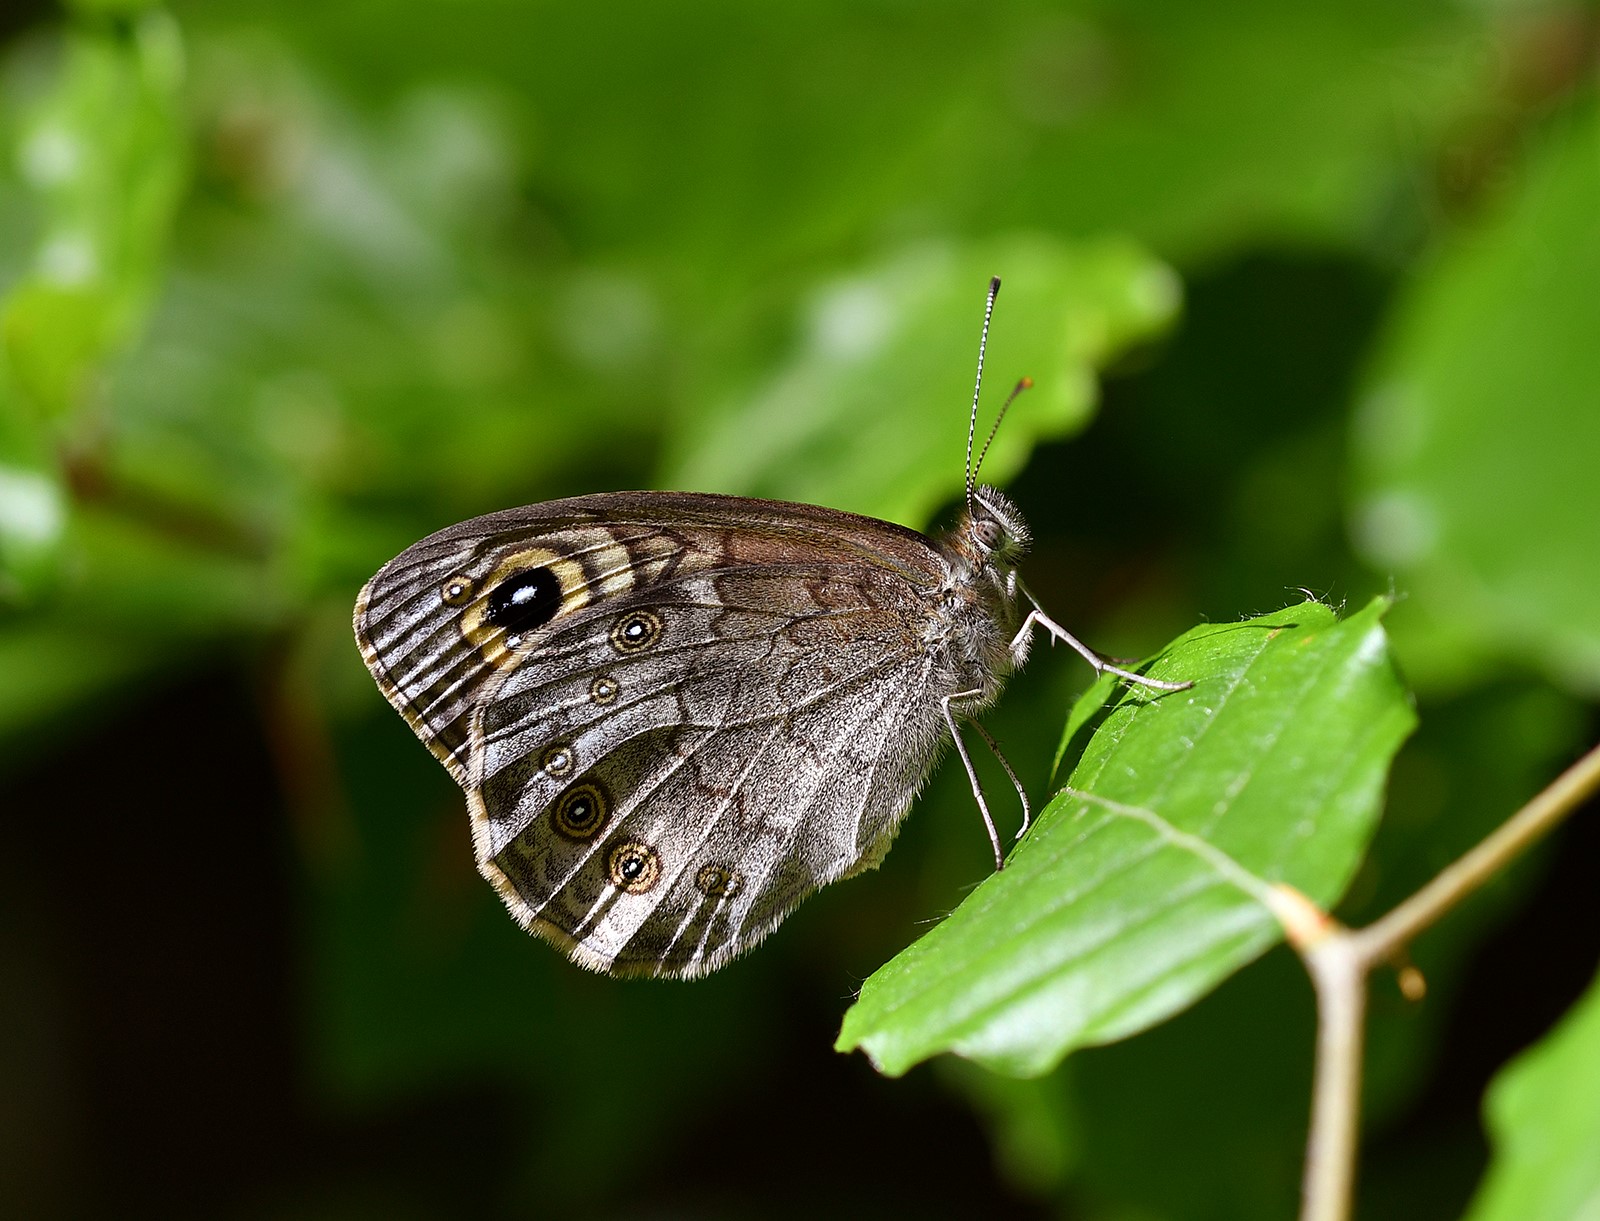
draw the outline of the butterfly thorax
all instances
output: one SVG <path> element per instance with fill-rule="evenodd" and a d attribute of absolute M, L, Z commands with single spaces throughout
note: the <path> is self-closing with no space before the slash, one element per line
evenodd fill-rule
<path fill-rule="evenodd" d="M 948 575 L 935 600 L 927 626 L 927 643 L 950 668 L 951 692 L 972 691 L 978 694 L 956 701 L 956 709 L 967 716 L 982 710 L 997 698 L 1008 675 L 1027 658 L 1027 638 L 1012 646 L 1023 619 L 1015 565 L 1026 554 L 1030 541 L 1028 529 L 1016 507 L 994 488 L 978 488 L 952 530 L 937 543 L 948 564 Z"/>

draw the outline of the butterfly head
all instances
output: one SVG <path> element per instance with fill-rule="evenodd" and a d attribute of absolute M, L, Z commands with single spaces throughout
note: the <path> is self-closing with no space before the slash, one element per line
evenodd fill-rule
<path fill-rule="evenodd" d="M 993 487 L 981 486 L 975 489 L 969 507 L 952 540 L 957 550 L 961 551 L 976 569 L 996 564 L 1009 566 L 1016 563 L 1026 554 L 1031 542 L 1031 534 L 1019 510 L 1006 496 Z"/>
<path fill-rule="evenodd" d="M 990 486 L 975 487 L 956 527 L 939 542 L 948 566 L 946 578 L 930 608 L 928 639 L 934 651 L 952 667 L 951 686 L 972 696 L 960 706 L 964 716 L 987 706 L 998 695 L 1005 676 L 1026 658 L 1026 644 L 1019 650 L 1013 646 L 1020 624 L 1018 576 L 1015 567 L 1029 548 L 1030 534 L 1020 513 L 1005 496 Z"/>

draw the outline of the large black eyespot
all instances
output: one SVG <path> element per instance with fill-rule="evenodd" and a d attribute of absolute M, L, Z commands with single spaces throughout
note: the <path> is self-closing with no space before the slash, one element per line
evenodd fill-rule
<path fill-rule="evenodd" d="M 554 617 L 562 601 L 561 583 L 549 567 L 540 567 L 517 573 L 500 582 L 488 595 L 485 616 L 486 621 L 508 633 L 523 634 L 541 627 Z"/>
<path fill-rule="evenodd" d="M 659 617 L 647 611 L 633 611 L 621 617 L 614 625 L 610 634 L 611 644 L 621 652 L 633 652 L 642 650 L 656 643 L 662 635 L 663 626 Z"/>
<path fill-rule="evenodd" d="M 645 893 L 659 881 L 661 874 L 660 856 L 652 848 L 638 841 L 626 841 L 616 845 L 609 854 L 607 865 L 609 877 L 614 886 L 631 894 Z"/>
<path fill-rule="evenodd" d="M 591 841 L 607 821 L 608 803 L 604 792 L 595 783 L 582 783 L 567 791 L 556 803 L 552 816 L 553 825 L 560 835 L 581 842 Z"/>

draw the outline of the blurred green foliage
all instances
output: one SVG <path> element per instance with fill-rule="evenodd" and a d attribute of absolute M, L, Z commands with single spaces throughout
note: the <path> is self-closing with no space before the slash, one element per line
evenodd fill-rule
<path fill-rule="evenodd" d="M 1429 606 L 1450 606 L 1451 620 L 1430 660 L 1451 677 L 1482 656 L 1511 653 L 1543 667 L 1555 682 L 1593 695 L 1600 687 L 1600 481 L 1593 476 L 1600 449 L 1600 297 L 1593 289 L 1600 272 L 1600 115 L 1591 104 L 1559 121 L 1495 210 L 1436 254 L 1397 307 L 1395 325 L 1357 421 L 1358 476 L 1365 484 L 1353 510 L 1357 543 L 1374 563 L 1401 571 Z"/>
<path fill-rule="evenodd" d="M 1518 1059 L 1496 1082 L 1488 1101 L 1490 1122 L 1503 1155 L 1467 1214 L 1475 1221 L 1514 1217 L 1525 1221 L 1583 1217 L 1593 1212 L 1600 1197 L 1600 1168 L 1593 1154 L 1600 1136 L 1600 992 L 1593 987 L 1544 1043 Z"/>
<path fill-rule="evenodd" d="M 938 777 L 879 875 L 820 895 L 752 958 L 692 987 L 624 985 L 584 975 L 520 934 L 473 872 L 459 793 L 376 695 L 347 634 L 353 593 L 380 563 L 425 532 L 475 513 L 581 491 L 668 485 L 806 498 L 928 527 L 956 495 L 984 281 L 1003 275 L 985 402 L 1030 375 L 984 471 L 1010 486 L 1039 535 L 1027 578 L 1056 616 L 1096 646 L 1137 655 L 1199 619 L 1229 622 L 1318 595 L 1355 605 L 1394 591 L 1393 651 L 1417 691 L 1421 728 L 1397 761 L 1387 814 L 1340 911 L 1360 920 L 1400 899 L 1501 819 L 1594 733 L 1599 563 L 1600 143 L 1593 99 L 1600 17 L 1577 1 L 1272 4 L 1268 0 L 640 5 L 85 2 L 6 17 L 0 89 L 0 779 L 4 978 L 0 1173 L 20 1215 L 169 1214 L 175 1181 L 199 1213 L 298 1216 L 813 1211 L 847 1197 L 869 1212 L 1226 1218 L 1283 1217 L 1295 1202 L 1312 1024 L 1304 980 L 1279 951 L 1159 1029 L 1018 1083 L 945 1066 L 890 1083 L 828 1050 L 850 992 L 989 870 L 960 769 Z M 1422 1007 L 1374 999 L 1365 1216 L 1456 1216 L 1489 1156 L 1472 1114 L 1486 1078 L 1579 994 L 1600 948 L 1591 895 L 1596 840 L 1579 826 L 1416 947 L 1433 989 Z M 989 721 L 1038 799 L 1083 666 L 1043 650 Z M 257 1074 L 293 1094 L 293 1121 L 238 1104 L 184 1112 L 177 1083 L 214 1043 L 240 1100 Z M 148 913 L 187 894 L 261 918 L 259 938 L 204 952 Z M 252 1015 L 212 1029 L 205 1004 L 232 964 L 269 961 L 280 943 L 287 962 Z M 1521 1109 L 1508 1085 L 1496 1137 L 1516 1163 Z M 250 852 L 227 846 L 257 800 L 273 811 Z M 236 703 L 206 703 L 214 674 L 238 676 Z M 1515 1164 L 1489 1180 L 1515 1216 Z M 194 805 L 215 823 L 163 836 Z M 214 758 L 245 770 L 203 788 Z M 109 1014 L 132 1048 L 93 1033 Z M 250 1053 L 280 1039 L 287 1068 Z M 265 1151 L 240 1170 L 221 1147 Z M 96 843 L 124 854 L 88 869 Z"/>

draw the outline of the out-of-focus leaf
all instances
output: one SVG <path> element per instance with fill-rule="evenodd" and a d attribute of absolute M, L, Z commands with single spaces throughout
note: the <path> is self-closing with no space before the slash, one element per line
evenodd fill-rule
<path fill-rule="evenodd" d="M 67 7 L 87 16 L 125 17 L 160 7 L 161 0 L 67 0 Z"/>
<path fill-rule="evenodd" d="M 689 6 L 617 5 L 601 13 L 564 4 L 454 4 L 445 23 L 434 5 L 393 6 L 378 40 L 362 7 L 246 0 L 226 6 L 187 2 L 180 9 L 198 29 L 275 20 L 339 80 L 382 100 L 409 86 L 423 63 L 439 74 L 505 81 L 542 131 L 541 176 L 580 250 L 641 255 L 672 267 L 688 301 L 741 299 L 821 252 L 855 249 L 885 233 L 975 232 L 990 227 L 1042 227 L 1072 236 L 1127 231 L 1166 254 L 1207 255 L 1264 232 L 1386 242 L 1419 211 L 1414 168 L 1448 127 L 1484 104 L 1495 60 L 1483 50 L 1502 15 L 1433 0 L 1409 4 L 1348 0 L 1311 5 L 1234 0 L 1202 5 L 1140 3 L 991 6 L 980 14 L 959 0 L 918 4 L 916 22 L 893 20 L 876 7 L 811 0 L 755 6 L 724 0 Z"/>
<path fill-rule="evenodd" d="M 1497 1154 L 1467 1217 L 1469 1221 L 1593 1221 L 1600 1216 L 1600 984 L 1598 980 L 1552 1033 L 1502 1071 L 1490 1087 L 1485 1110 Z"/>
<path fill-rule="evenodd" d="M 1074 1048 L 1127 1036 L 1186 1006 L 1282 937 L 1267 902 L 1270 884 L 1288 884 L 1326 907 L 1343 892 L 1377 819 L 1389 761 L 1415 720 L 1388 654 L 1380 599 L 1342 623 L 1329 608 L 1312 602 L 1238 624 L 1197 627 L 1164 650 L 1151 672 L 1162 678 L 1192 678 L 1195 689 L 1159 696 L 1099 683 L 1084 697 L 1071 728 L 1093 731 L 1064 792 L 1052 801 L 1001 872 L 984 882 L 951 916 L 869 979 L 838 1036 L 840 1050 L 863 1047 L 882 1071 L 895 1075 L 933 1054 L 950 1051 L 1012 1075 L 1042 1074 Z"/>
<path fill-rule="evenodd" d="M 157 641 L 198 640 L 239 633 L 258 633 L 281 623 L 296 594 L 260 556 L 235 546 L 234 541 L 208 536 L 206 523 L 139 520 L 136 516 L 95 505 L 82 508 L 75 523 L 76 555 L 72 579 L 79 596 L 54 609 L 53 616 L 88 633 L 100 628 Z"/>
<path fill-rule="evenodd" d="M 14 385 L 0 368 L 0 607 L 24 605 L 36 598 L 57 576 L 67 522 L 66 493 L 49 452 L 47 433 L 41 423 L 16 408 Z"/>
<path fill-rule="evenodd" d="M 284 622 L 296 591 L 283 589 L 279 575 L 256 556 L 229 550 L 220 540 L 185 536 L 185 523 L 151 523 L 95 505 L 86 505 L 74 516 L 70 561 L 57 579 L 56 598 L 0 622 L 0 739 L 22 733 L 32 720 L 44 721 L 99 692 L 159 666 L 178 668 L 195 663 L 206 647 L 227 638 L 258 636 Z M 0 467 L 0 515 L 5 512 L 5 469 Z M 48 494 L 28 488 L 43 502 Z"/>
<path fill-rule="evenodd" d="M 1440 257 L 1403 302 L 1356 434 L 1360 491 L 1353 520 L 1357 542 L 1374 565 L 1399 572 L 1418 605 L 1418 659 L 1407 667 L 1446 679 L 1462 669 L 1461 658 L 1488 651 L 1534 662 L 1569 689 L 1600 691 L 1600 417 L 1600 115 L 1593 106 L 1555 131 L 1492 217 Z M 1413 617 L 1397 615 L 1397 640 Z"/>
<path fill-rule="evenodd" d="M 1272 952 L 1232 976 L 1186 1011 L 1135 1039 L 1079 1051 L 1046 1076 L 1016 1081 L 947 1058 L 969 1070 L 961 1076 L 986 1114 L 1007 1170 L 1043 1168 L 1038 1162 L 1017 1167 L 1016 1153 L 1068 1141 L 1056 1158 L 1067 1172 L 1053 1184 L 1030 1176 L 1016 1181 L 1053 1201 L 1059 1214 L 1098 1221 L 1132 1217 L 1200 1221 L 1278 1221 L 1293 1216 L 1299 1189 L 1310 1081 L 1307 1052 L 1314 1038 L 1315 1008 L 1303 967 L 1292 954 Z M 1074 1121 L 1064 1129 L 1060 1115 Z"/>
<path fill-rule="evenodd" d="M 36 592 L 55 570 L 55 562 L 64 533 L 66 518 L 65 492 L 52 472 L 0 463 L 0 605 L 24 601 Z"/>
<path fill-rule="evenodd" d="M 39 412 L 61 415 L 82 405 L 100 363 L 137 333 L 157 289 L 170 222 L 184 180 L 186 144 L 178 102 L 183 56 L 177 25 L 160 11 L 149 11 L 120 25 L 79 27 L 69 34 L 59 80 L 23 130 L 18 156 L 24 180 L 41 198 L 43 222 L 33 269 L 11 291 L 0 319 L 6 357 L 19 390 Z"/>
<path fill-rule="evenodd" d="M 603 465 L 619 483 L 642 484 L 653 458 L 663 379 L 652 374 L 660 343 L 652 290 L 626 271 L 574 267 L 535 237 L 542 223 L 518 186 L 522 149 L 494 91 L 421 85 L 380 116 L 362 114 L 269 39 L 197 40 L 194 55 L 198 190 L 187 205 L 173 275 L 139 358 L 115 369 L 119 431 L 112 457 L 115 478 L 155 496 L 240 520 L 271 535 L 304 533 L 316 519 L 342 515 L 351 504 L 395 514 L 409 541 L 454 519 L 566 491 L 594 490 L 593 470 Z M 388 553 L 373 551 L 365 562 L 375 567 Z"/>
<path fill-rule="evenodd" d="M 965 248 L 925 247 L 818 291 L 812 300 L 800 349 L 772 381 L 712 417 L 688 419 L 663 480 L 666 485 L 820 503 L 919 525 L 962 486 L 968 411 L 987 284 L 992 274 L 1004 280 L 987 352 L 985 405 L 979 416 L 978 446 L 1006 394 L 1021 376 L 1030 376 L 1036 388 L 1018 398 L 981 470 L 982 478 L 1001 484 L 1021 467 L 1035 442 L 1080 428 L 1096 403 L 1096 369 L 1130 345 L 1158 333 L 1177 313 L 1181 287 L 1172 272 L 1125 241 L 1070 246 L 1045 237 L 1018 237 Z"/>
<path fill-rule="evenodd" d="M 58 574 L 68 514 L 66 490 L 55 463 L 49 416 L 61 416 L 85 404 L 99 368 L 136 332 L 154 295 L 170 220 L 182 180 L 184 144 L 177 104 L 182 48 L 174 22 L 152 11 L 118 28 L 87 27 L 70 32 L 56 79 L 20 132 L 16 160 L 23 181 L 37 197 L 43 218 L 31 268 L 10 285 L 0 313 L 0 536 L 0 604 L 33 600 Z"/>
<path fill-rule="evenodd" d="M 999 1168 L 1009 1181 L 1038 1197 L 1055 1193 L 1082 1159 L 1083 1117 L 1075 1103 L 1065 1067 L 1048 1078 L 1016 1078 L 990 1073 L 962 1060 L 941 1061 L 945 1082 L 965 1096 L 986 1123 Z"/>
<path fill-rule="evenodd" d="M 102 630 L 85 632 L 79 625 L 55 623 L 38 617 L 25 622 L 9 622 L 0 633 L 0 775 L 28 766 L 42 746 L 41 735 L 50 734 L 51 740 L 70 739 L 87 724 L 98 724 L 109 701 L 91 699 L 152 669 L 164 655 L 140 637 Z M 86 718 L 75 713 L 81 706 L 91 710 Z"/>

